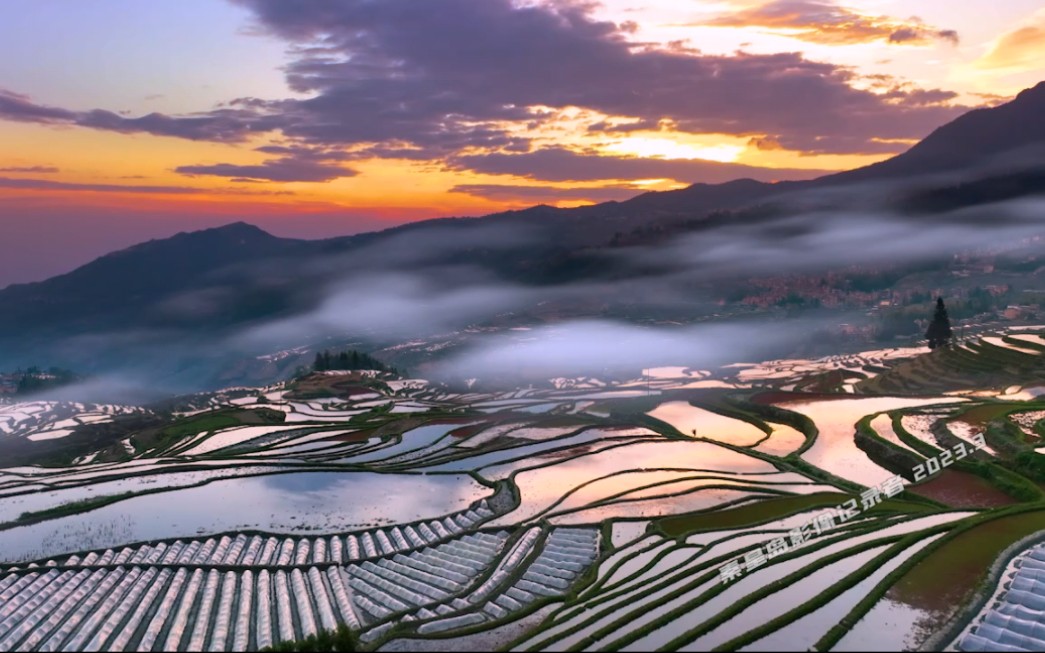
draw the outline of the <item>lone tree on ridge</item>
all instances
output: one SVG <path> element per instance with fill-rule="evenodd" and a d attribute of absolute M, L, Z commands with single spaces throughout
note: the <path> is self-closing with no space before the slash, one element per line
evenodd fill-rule
<path fill-rule="evenodd" d="M 930 349 L 934 349 L 948 345 L 952 337 L 952 332 L 950 322 L 944 302 L 941 296 L 937 301 L 935 312 L 932 320 L 927 330 L 926 335 Z"/>

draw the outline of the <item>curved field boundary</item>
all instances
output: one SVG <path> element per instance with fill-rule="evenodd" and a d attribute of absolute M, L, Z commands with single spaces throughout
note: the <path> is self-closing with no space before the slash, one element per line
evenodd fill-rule
<path fill-rule="evenodd" d="M 996 592 L 1005 570 L 1012 560 L 1036 545 L 1045 542 L 1045 529 L 1013 543 L 999 554 L 989 569 L 986 577 L 972 599 L 935 633 L 923 643 L 919 650 L 925 651 L 942 650 L 946 647 L 951 648 L 957 638 L 971 622 L 975 620 L 985 608 L 987 603 Z"/>
<path fill-rule="evenodd" d="M 834 647 L 874 606 L 880 600 L 905 576 L 921 563 L 928 559 L 957 538 L 977 527 L 995 520 L 1029 513 L 1042 510 L 1042 505 L 1013 507 L 974 517 L 956 523 L 952 531 L 913 556 L 888 575 L 830 631 L 814 645 L 817 650 L 826 651 Z"/>

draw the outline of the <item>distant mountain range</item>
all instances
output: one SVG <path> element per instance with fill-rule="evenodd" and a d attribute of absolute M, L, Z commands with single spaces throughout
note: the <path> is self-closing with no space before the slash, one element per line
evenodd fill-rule
<path fill-rule="evenodd" d="M 644 193 L 629 200 L 568 209 L 540 206 L 473 219 L 449 218 L 410 224 L 380 232 L 319 241 L 283 240 L 243 222 L 148 242 L 100 258 L 72 272 L 42 282 L 10 286 L 0 292 L 0 369 L 29 364 L 60 365 L 86 371 L 114 366 L 167 342 L 187 362 L 194 345 L 230 335 L 247 325 L 296 315 L 322 304 L 330 286 L 383 266 L 393 270 L 467 265 L 508 282 L 536 287 L 581 279 L 617 279 L 640 273 L 606 254 L 606 248 L 652 231 L 698 230 L 735 221 L 787 214 L 793 205 L 817 201 L 828 192 L 836 205 L 878 186 L 894 208 L 914 215 L 944 212 L 978 204 L 1045 193 L 1045 81 L 1002 106 L 973 111 L 940 128 L 904 154 L 870 166 L 809 181 L 768 183 L 745 179 L 715 185 L 695 184 L 682 190 Z"/>

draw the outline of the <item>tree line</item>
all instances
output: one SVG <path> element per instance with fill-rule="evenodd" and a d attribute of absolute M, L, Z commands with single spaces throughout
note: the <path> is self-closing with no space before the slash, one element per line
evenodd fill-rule
<path fill-rule="evenodd" d="M 25 371 L 20 370 L 15 373 L 16 377 L 21 374 L 16 387 L 16 394 L 29 394 L 66 385 L 81 380 L 80 376 L 71 371 L 56 367 L 43 370 L 33 365 Z"/>
<path fill-rule="evenodd" d="M 313 366 L 314 371 L 340 371 L 363 370 L 375 370 L 398 373 L 396 369 L 386 365 L 377 359 L 367 354 L 354 350 L 347 350 L 339 352 L 326 351 L 317 352 Z"/>

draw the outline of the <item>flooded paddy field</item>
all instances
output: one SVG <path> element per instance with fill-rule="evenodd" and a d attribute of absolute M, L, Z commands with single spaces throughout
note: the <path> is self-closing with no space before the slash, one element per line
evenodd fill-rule
<path fill-rule="evenodd" d="M 46 402 L 0 405 L 0 441 L 49 448 L 64 440 L 83 445 L 60 460 L 0 467 L 0 650 L 254 650 L 348 626 L 367 650 L 465 650 L 476 643 L 503 650 L 900 650 L 943 640 L 953 651 L 1039 648 L 1045 560 L 1036 541 L 1008 554 L 1009 548 L 1045 532 L 1045 467 L 1039 460 L 1045 408 L 1034 389 L 1045 385 L 1043 329 L 986 335 L 943 351 L 891 349 L 812 360 L 749 362 L 714 370 L 680 364 L 647 370 L 630 379 L 557 378 L 546 384 L 502 391 L 447 389 L 422 379 L 325 375 L 265 388 L 240 388 L 200 396 L 169 414 L 145 407 Z M 115 429 L 98 447 L 80 429 Z M 145 430 L 117 430 L 142 414 L 153 420 Z"/>

